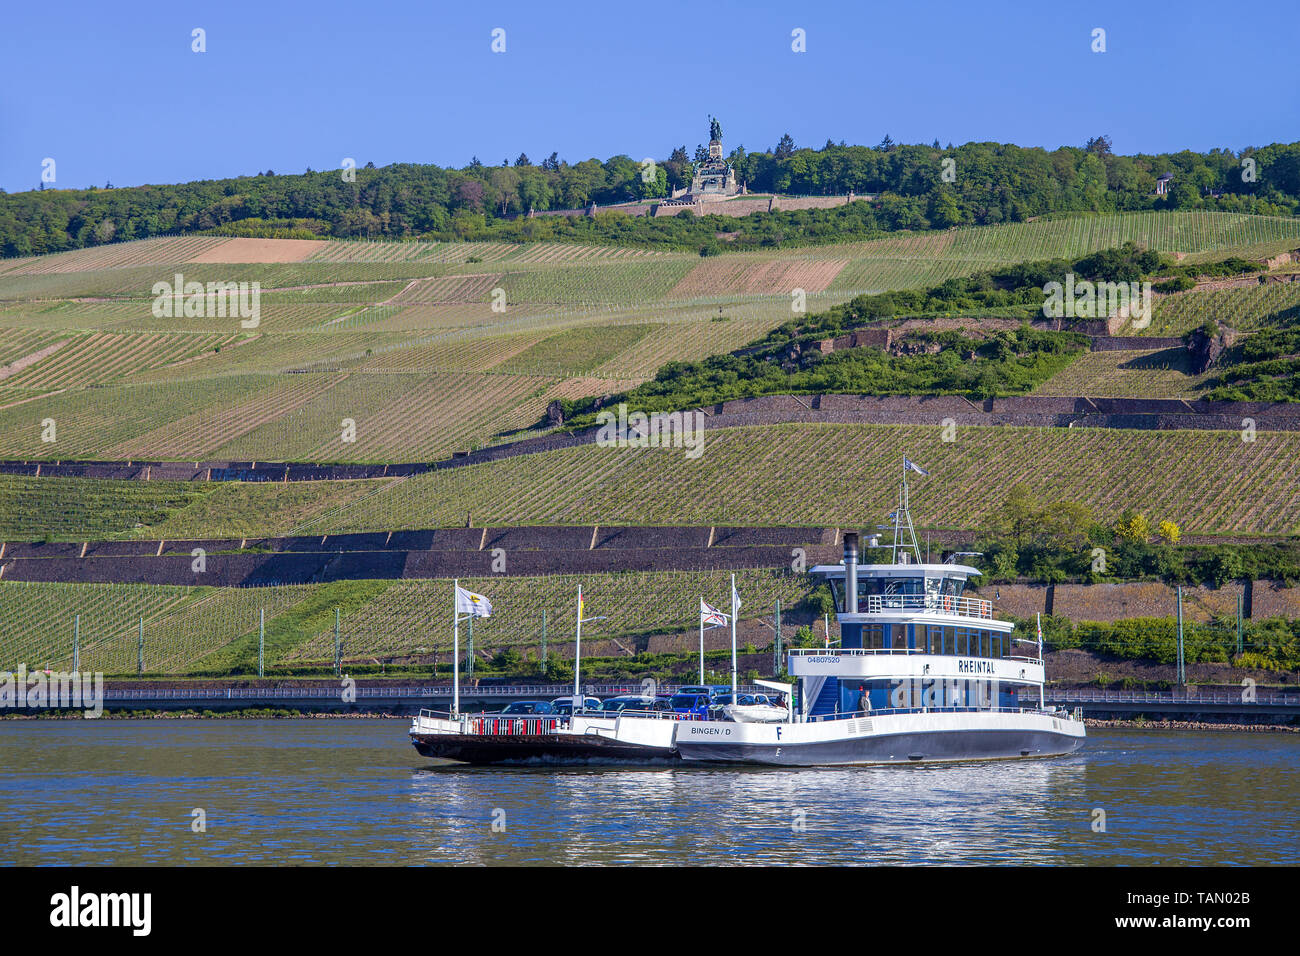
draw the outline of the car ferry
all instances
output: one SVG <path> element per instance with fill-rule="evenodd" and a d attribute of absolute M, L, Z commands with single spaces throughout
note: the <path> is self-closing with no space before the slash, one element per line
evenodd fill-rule
<path fill-rule="evenodd" d="M 679 757 L 674 745 L 675 728 L 679 722 L 671 712 L 636 712 L 628 710 L 603 717 L 600 712 L 563 715 L 520 716 L 489 714 L 448 716 L 425 710 L 414 719 L 409 733 L 413 746 L 423 756 L 474 764 L 506 764 L 529 763 L 555 764 L 612 762 L 646 764 L 678 761 Z"/>
<path fill-rule="evenodd" d="M 1081 716 L 1043 706 L 1044 666 L 1039 635 L 1036 652 L 1019 652 L 1032 642 L 1013 637 L 1013 623 L 994 619 L 992 602 L 965 594 L 968 581 L 981 572 L 954 559 L 941 563 L 922 563 L 908 508 L 906 472 L 928 473 L 904 458 L 904 479 L 887 563 L 859 565 L 857 533 L 845 533 L 842 563 L 811 569 L 831 584 L 841 636 L 838 648 L 790 650 L 787 668 L 799 687 L 797 711 L 784 723 L 754 723 L 714 720 L 684 724 L 677 729 L 675 747 L 685 761 L 807 766 L 953 761 L 1062 755 L 1078 750 L 1086 738 Z M 1038 698 L 1037 706 L 1023 706 L 1022 692 Z"/>

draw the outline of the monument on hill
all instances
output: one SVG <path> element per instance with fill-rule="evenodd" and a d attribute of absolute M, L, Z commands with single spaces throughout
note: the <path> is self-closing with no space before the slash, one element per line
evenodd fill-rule
<path fill-rule="evenodd" d="M 722 200 L 735 196 L 740 192 L 734 169 L 723 157 L 720 122 L 715 118 L 710 116 L 710 139 L 707 158 L 699 164 L 695 171 L 689 188 L 673 191 L 672 199 L 682 199 L 693 202 L 704 202 Z"/>

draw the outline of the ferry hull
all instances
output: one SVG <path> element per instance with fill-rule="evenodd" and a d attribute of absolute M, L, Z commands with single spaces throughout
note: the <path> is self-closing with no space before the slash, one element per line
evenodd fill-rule
<path fill-rule="evenodd" d="M 761 764 L 779 766 L 833 766 L 871 764 L 918 763 L 1061 756 L 1079 750 L 1085 739 L 1082 724 L 1059 720 L 1060 730 L 1049 719 L 1044 726 L 973 726 L 964 728 L 954 726 L 918 727 L 880 728 L 873 732 L 852 732 L 850 727 L 836 728 L 833 723 L 856 724 L 855 720 L 825 724 L 784 725 L 780 732 L 770 726 L 765 734 L 718 724 L 684 729 L 676 743 L 684 762 Z"/>
<path fill-rule="evenodd" d="M 512 735 L 458 734 L 413 734 L 411 738 L 413 746 L 423 756 L 479 765 L 502 764 L 573 764 L 618 762 L 645 764 L 678 762 L 679 757 L 673 748 L 632 743 L 594 735 L 556 734 Z"/>

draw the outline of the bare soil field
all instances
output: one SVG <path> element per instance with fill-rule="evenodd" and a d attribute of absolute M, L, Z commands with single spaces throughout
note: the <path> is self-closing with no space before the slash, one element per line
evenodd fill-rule
<path fill-rule="evenodd" d="M 329 242 L 317 240 L 241 238 L 230 238 L 218 245 L 201 251 L 188 261 L 199 263 L 278 263 L 301 262 L 328 246 Z"/>

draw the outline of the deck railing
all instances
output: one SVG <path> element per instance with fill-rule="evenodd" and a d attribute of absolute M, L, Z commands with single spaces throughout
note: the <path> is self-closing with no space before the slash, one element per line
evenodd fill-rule
<path fill-rule="evenodd" d="M 1008 660 L 1042 665 L 1042 659 L 1028 656 L 1008 655 L 1004 657 L 991 657 L 987 655 L 975 653 L 964 654 L 951 651 L 940 652 L 928 651 L 924 648 L 841 648 L 837 646 L 826 648 L 815 648 L 789 649 L 788 653 L 793 656 L 822 656 L 826 655 L 849 656 L 898 655 L 928 655 L 942 657 L 958 657 L 969 658 L 976 657 L 997 660 Z"/>
<path fill-rule="evenodd" d="M 984 599 L 926 594 L 888 594 L 884 595 L 867 595 L 865 614 L 881 614 L 899 611 L 913 611 L 992 620 L 992 602 Z"/>

